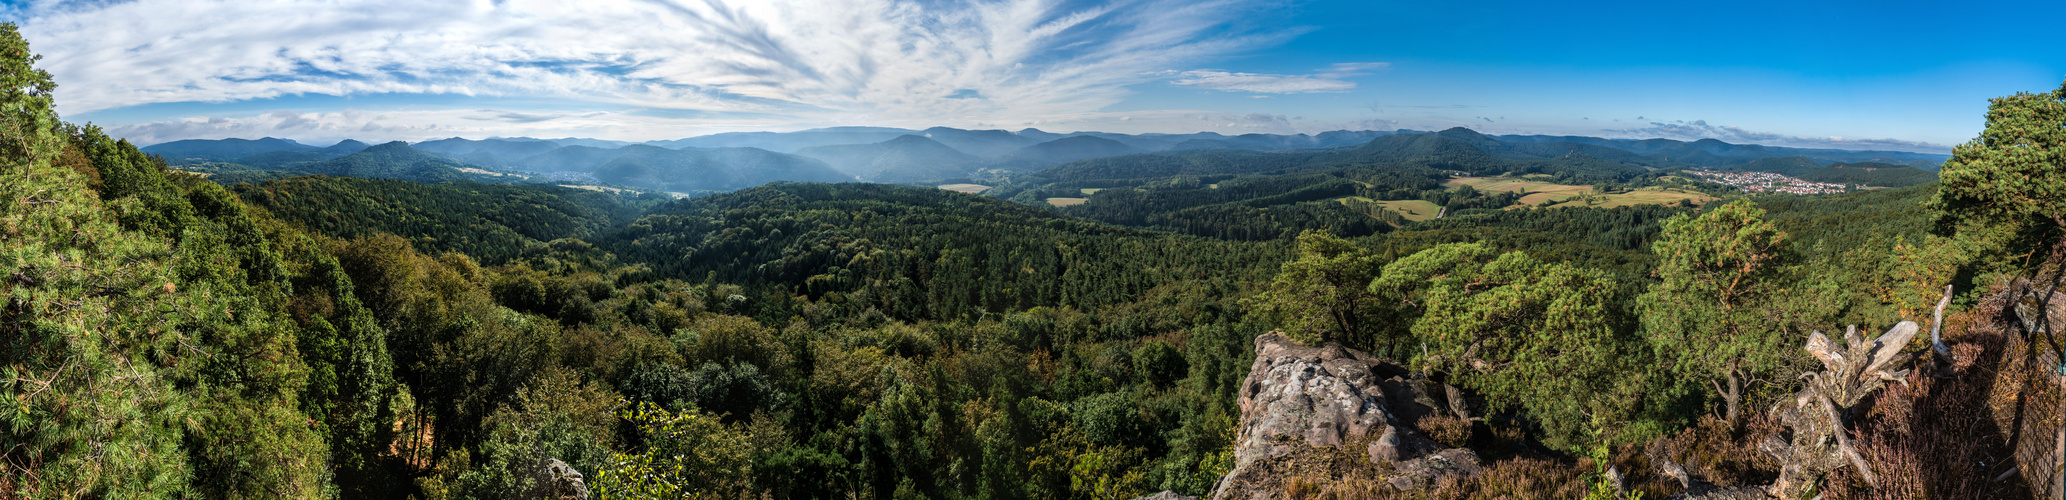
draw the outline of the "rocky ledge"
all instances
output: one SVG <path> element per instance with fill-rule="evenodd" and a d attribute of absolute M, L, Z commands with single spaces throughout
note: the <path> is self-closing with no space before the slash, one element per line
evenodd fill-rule
<path fill-rule="evenodd" d="M 1394 362 L 1332 343 L 1315 347 L 1301 346 L 1283 334 L 1274 332 L 1255 339 L 1257 357 L 1238 395 L 1242 415 L 1235 443 L 1235 468 L 1218 482 L 1211 497 L 1215 500 L 1272 498 L 1284 489 L 1286 477 L 1315 473 L 1334 474 L 1341 468 L 1371 469 L 1398 489 L 1415 489 L 1432 483 L 1439 477 L 1453 474 L 1474 475 L 1480 470 L 1477 456 L 1468 449 L 1443 447 L 1414 428 L 1412 421 L 1433 412 L 1451 412 L 1468 419 L 1460 395 L 1454 388 L 1427 381 Z"/>

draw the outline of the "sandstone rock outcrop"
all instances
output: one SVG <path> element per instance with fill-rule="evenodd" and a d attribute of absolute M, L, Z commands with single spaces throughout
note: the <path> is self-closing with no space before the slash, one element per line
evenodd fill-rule
<path fill-rule="evenodd" d="M 1300 468 L 1293 464 L 1306 455 L 1350 452 L 1364 464 L 1385 469 L 1395 488 L 1417 488 L 1447 474 L 1474 474 L 1479 470 L 1476 454 L 1460 449 L 1445 450 L 1392 411 L 1392 401 L 1413 402 L 1417 413 L 1446 410 L 1451 404 L 1433 399 L 1438 395 L 1448 396 L 1437 384 L 1427 386 L 1423 377 L 1410 377 L 1407 369 L 1392 362 L 1332 343 L 1316 347 L 1301 346 L 1282 334 L 1273 332 L 1255 339 L 1257 357 L 1238 395 L 1242 415 L 1235 443 L 1236 467 L 1214 487 L 1213 500 L 1269 498 L 1281 491 L 1283 477 Z M 1420 390 L 1409 390 L 1409 384 L 1421 384 Z"/>
<path fill-rule="evenodd" d="M 585 484 L 584 476 L 577 470 L 559 459 L 554 458 L 542 462 L 537 470 L 537 491 L 529 497 L 565 500 L 586 500 L 591 498 L 589 490 Z"/>
<path fill-rule="evenodd" d="M 1134 498 L 1134 500 L 1198 500 L 1197 497 L 1193 497 L 1180 495 L 1167 490 L 1151 495 Z"/>

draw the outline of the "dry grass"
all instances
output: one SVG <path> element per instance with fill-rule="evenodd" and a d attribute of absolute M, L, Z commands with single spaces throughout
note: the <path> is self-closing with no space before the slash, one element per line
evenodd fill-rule
<path fill-rule="evenodd" d="M 1501 192 L 1525 192 L 1529 193 L 1521 198 L 1517 206 L 1532 207 L 1546 201 L 1559 200 L 1593 193 L 1592 186 L 1565 185 L 1529 178 L 1497 177 L 1464 177 L 1445 181 L 1442 186 L 1452 189 L 1469 186 L 1480 191 Z M 1605 208 L 1651 204 L 1663 204 L 1676 203 L 1682 200 L 1692 200 L 1696 205 L 1715 199 L 1693 191 L 1655 187 L 1649 187 L 1622 193 L 1601 195 L 1598 203 L 1591 205 L 1578 201 L 1561 202 L 1550 206 L 1589 206 Z"/>
<path fill-rule="evenodd" d="M 1616 449 L 1611 463 L 1624 473 L 1624 488 L 1645 498 L 1661 498 L 1681 492 L 1683 488 L 1676 480 L 1663 475 L 1657 457 L 1667 458 L 1681 465 L 1698 478 L 1720 486 L 1744 486 L 1768 484 L 1776 478 L 1779 465 L 1776 460 L 1756 448 L 1756 443 L 1781 431 L 1782 427 L 1772 416 L 1763 412 L 1752 412 L 1747 415 L 1741 435 L 1731 432 L 1726 422 L 1714 416 L 1706 416 L 1694 426 L 1671 436 L 1654 440 L 1650 443 L 1626 445 Z"/>
<path fill-rule="evenodd" d="M 1441 207 L 1424 200 L 1378 200 L 1374 202 L 1387 209 L 1398 213 L 1408 220 L 1417 221 L 1431 220 L 1440 213 Z"/>
<path fill-rule="evenodd" d="M 2032 490 L 2042 491 L 2056 469 L 2055 439 L 2066 398 L 2050 371 L 2057 362 L 2046 347 L 2030 344 L 2008 308 L 2014 301 L 2013 287 L 1997 282 L 1975 308 L 1947 317 L 1944 336 L 1952 351 L 1951 361 L 1941 366 L 1925 358 L 1902 385 L 1893 385 L 1872 399 L 1854 425 L 1860 449 L 1878 477 L 1879 489 L 1867 489 L 1854 471 L 1841 471 L 1837 483 L 1847 486 L 1828 490 L 1827 499 L 1951 498 L 1955 499 L 2032 498 Z M 2020 472 L 2000 482 L 1992 479 L 2018 466 Z"/>
<path fill-rule="evenodd" d="M 1419 420 L 1415 426 L 1430 438 L 1446 447 L 1463 447 L 1469 444 L 1472 434 L 1473 426 L 1471 422 L 1449 415 L 1436 416 L 1430 415 Z"/>
<path fill-rule="evenodd" d="M 949 184 L 937 186 L 940 189 L 970 194 L 978 194 L 992 187 L 976 184 Z"/>
<path fill-rule="evenodd" d="M 1060 207 L 1064 207 L 1081 205 L 1087 202 L 1087 198 L 1065 198 L 1058 197 L 1054 198 L 1048 198 L 1044 201 L 1053 206 Z"/>
<path fill-rule="evenodd" d="M 1325 478 L 1296 478 L 1286 482 L 1284 491 L 1276 498 L 1326 500 L 1564 500 L 1584 498 L 1591 488 L 1584 479 L 1585 472 L 1592 470 L 1591 461 L 1582 460 L 1575 464 L 1542 459 L 1518 458 L 1490 464 L 1481 475 L 1470 478 L 1455 476 L 1445 477 L 1432 486 L 1416 491 L 1399 491 L 1380 478 L 1357 474 L 1330 481 Z"/>
<path fill-rule="evenodd" d="M 557 187 L 576 189 L 613 193 L 622 193 L 628 191 L 624 189 L 600 186 L 582 185 L 562 184 Z"/>

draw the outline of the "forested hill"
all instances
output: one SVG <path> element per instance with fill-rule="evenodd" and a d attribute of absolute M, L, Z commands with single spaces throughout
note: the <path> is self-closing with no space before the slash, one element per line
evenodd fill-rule
<path fill-rule="evenodd" d="M 311 232 L 341 238 L 358 238 L 384 233 L 408 236 L 415 247 L 432 252 L 460 251 L 489 264 L 499 264 L 545 242 L 565 238 L 597 239 L 637 217 L 643 209 L 665 199 L 654 194 L 637 197 L 549 186 L 524 186 L 467 182 L 430 184 L 397 180 L 312 176 L 269 181 L 261 185 L 239 184 L 232 188 L 245 202 L 282 219 L 296 222 Z"/>
<path fill-rule="evenodd" d="M 1937 181 L 1937 173 L 1906 165 L 1896 165 L 1881 163 L 1838 163 L 1803 174 L 1802 178 L 1810 181 L 1849 184 L 1859 184 L 1880 187 L 1904 187 Z"/>
<path fill-rule="evenodd" d="M 1208 288 L 1230 290 L 1239 282 L 1255 279 L 1280 257 L 1284 247 L 1167 236 L 1088 222 L 1000 200 L 933 189 L 887 185 L 778 183 L 732 193 L 674 202 L 629 225 L 604 244 L 625 259 L 646 263 L 663 275 L 714 279 L 741 284 L 788 284 L 816 298 L 837 291 L 853 307 L 879 310 L 901 319 L 950 318 L 1043 306 L 1070 306 L 1091 310 L 1129 302 L 1159 286 L 1194 280 L 1219 283 Z"/>

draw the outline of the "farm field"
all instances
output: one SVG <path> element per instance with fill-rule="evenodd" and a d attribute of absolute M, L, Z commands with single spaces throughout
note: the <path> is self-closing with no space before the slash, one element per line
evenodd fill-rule
<path fill-rule="evenodd" d="M 1093 195 L 1106 188 L 1082 188 L 1078 190 L 1084 195 L 1087 196 Z"/>
<path fill-rule="evenodd" d="M 1431 202 L 1423 200 L 1369 200 L 1382 206 L 1388 210 L 1398 213 L 1405 218 L 1412 221 L 1422 221 L 1434 219 L 1440 212 L 1441 207 Z"/>
<path fill-rule="evenodd" d="M 1057 197 L 1055 198 L 1048 198 L 1044 201 L 1053 206 L 1062 207 L 1081 205 L 1087 202 L 1087 198 L 1067 198 Z"/>
<path fill-rule="evenodd" d="M 1540 180 L 1506 177 L 1464 177 L 1443 182 L 1445 188 L 1453 189 L 1469 186 L 1481 191 L 1504 192 L 1524 191 L 1528 193 L 1519 200 L 1519 207 L 1533 207 L 1546 201 L 1557 200 L 1594 193 L 1591 186 L 1564 185 Z M 1689 199 L 1696 203 L 1702 203 L 1714 199 L 1698 192 L 1669 188 L 1649 187 L 1616 194 L 1599 195 L 1600 201 L 1589 206 L 1608 208 L 1648 204 L 1667 204 Z M 1583 201 L 1569 201 L 1549 206 L 1562 206 L 1583 205 Z"/>
<path fill-rule="evenodd" d="M 938 186 L 940 189 L 970 194 L 978 194 L 992 187 L 976 184 L 949 184 Z"/>

